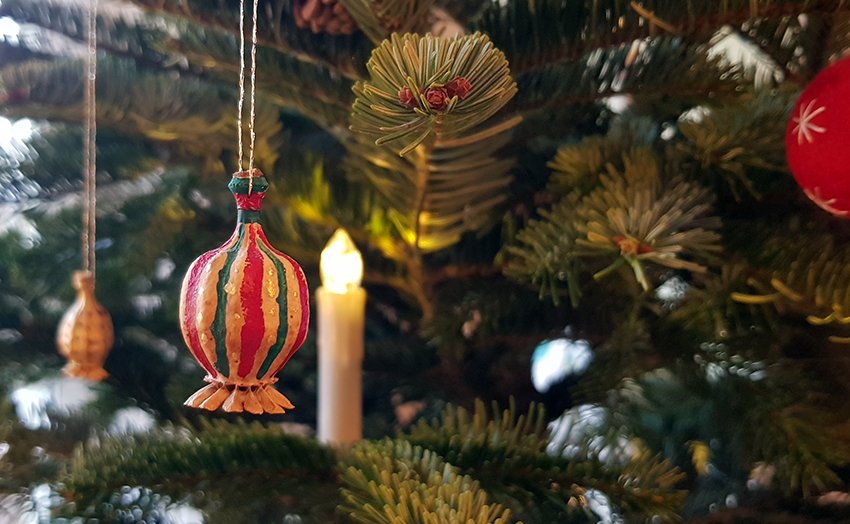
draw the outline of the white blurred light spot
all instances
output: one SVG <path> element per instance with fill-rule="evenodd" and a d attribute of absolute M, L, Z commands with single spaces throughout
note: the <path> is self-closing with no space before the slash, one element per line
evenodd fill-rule
<path fill-rule="evenodd" d="M 162 297 L 154 294 L 148 294 L 146 295 L 137 295 L 131 298 L 131 302 L 138 316 L 143 319 L 150 317 L 154 312 L 162 306 Z"/>
<path fill-rule="evenodd" d="M 33 509 L 33 504 L 29 497 L 22 494 L 0 494 L 0 521 L 4 524 L 38 524 L 38 515 Z"/>
<path fill-rule="evenodd" d="M 632 105 L 633 101 L 632 97 L 629 95 L 616 95 L 606 98 L 605 103 L 609 110 L 616 114 L 622 114 Z"/>
<path fill-rule="evenodd" d="M 784 74 L 768 54 L 752 43 L 747 41 L 730 26 L 724 26 L 714 37 L 714 44 L 708 51 L 709 59 L 718 58 L 723 66 L 738 65 L 753 76 L 756 87 L 774 82 L 778 83 L 784 81 Z"/>
<path fill-rule="evenodd" d="M 0 235 L 4 235 L 11 232 L 17 233 L 20 238 L 20 245 L 25 249 L 30 249 L 36 245 L 41 241 L 41 236 L 34 222 L 21 213 L 18 213 L 13 206 L 6 206 L 0 209 Z"/>
<path fill-rule="evenodd" d="M 97 250 L 106 249 L 110 247 L 114 244 L 114 240 L 111 238 L 103 238 L 97 240 L 94 245 L 96 251 Z"/>
<path fill-rule="evenodd" d="M 5 148 L 11 145 L 12 141 L 24 141 L 30 139 L 33 133 L 33 122 L 29 119 L 22 119 L 18 120 L 13 123 L 10 119 L 4 117 L 0 117 L 0 146 Z"/>
<path fill-rule="evenodd" d="M 749 376 L 750 380 L 754 381 L 758 381 L 762 380 L 767 377 L 766 376 L 766 372 L 763 370 L 756 370 L 758 371 L 753 371 Z"/>
<path fill-rule="evenodd" d="M 584 340 L 574 340 L 562 338 L 543 342 L 537 346 L 533 353 L 532 358 L 531 372 L 533 385 L 537 391 L 543 393 L 549 390 L 551 386 L 559 382 L 569 375 L 580 374 L 585 371 L 593 359 L 593 353 L 588 342 Z"/>
<path fill-rule="evenodd" d="M 590 404 L 584 404 L 572 408 L 564 412 L 562 416 L 548 424 L 550 438 L 547 447 L 547 453 L 555 455 L 561 455 L 568 458 L 583 458 L 592 454 L 605 464 L 625 463 L 638 451 L 638 447 L 624 435 L 606 436 L 602 435 L 608 423 L 608 412 L 605 408 Z"/>
<path fill-rule="evenodd" d="M 11 37 L 14 39 L 17 37 L 20 31 L 20 26 L 12 18 L 8 17 L 2 17 L 0 20 L 0 39 L 3 39 Z"/>
<path fill-rule="evenodd" d="M 109 426 L 109 433 L 117 435 L 127 435 L 147 433 L 155 426 L 155 418 L 149 412 L 137 407 L 129 407 L 118 410 L 115 414 Z"/>
<path fill-rule="evenodd" d="M 14 403 L 17 415 L 23 425 L 28 429 L 50 428 L 51 424 L 49 414 L 53 413 L 65 416 L 78 412 L 84 406 L 95 399 L 97 395 L 91 388 L 92 383 L 78 378 L 63 377 L 55 379 L 46 379 L 17 388 L 10 395 L 10 400 Z"/>
<path fill-rule="evenodd" d="M 20 341 L 23 337 L 19 331 L 15 329 L 8 328 L 6 329 L 0 329 L 0 343 L 4 343 L 11 344 Z"/>
<path fill-rule="evenodd" d="M 588 489 L 584 493 L 588 508 L 600 518 L 599 524 L 618 524 L 623 522 L 622 518 L 615 512 L 607 496 L 601 491 L 594 489 Z"/>
<path fill-rule="evenodd" d="M 197 189 L 193 189 L 190 193 L 189 197 L 192 201 L 202 209 L 207 209 L 211 207 L 211 201 L 207 198 Z"/>
<path fill-rule="evenodd" d="M 674 307 L 680 302 L 687 292 L 689 288 L 689 284 L 677 276 L 670 277 L 656 289 L 656 297 L 663 302 L 670 308 Z"/>
<path fill-rule="evenodd" d="M 2 17 L 0 20 L 0 35 L 5 36 L 15 36 L 19 33 L 20 29 L 19 25 L 10 17 Z"/>
<path fill-rule="evenodd" d="M 165 520 L 170 524 L 204 524 L 203 514 L 197 509 L 187 505 L 179 505 L 171 507 L 165 511 Z"/>
<path fill-rule="evenodd" d="M 698 106 L 690 109 L 681 114 L 678 120 L 682 122 L 700 124 L 705 118 L 705 117 L 711 114 L 711 109 L 707 107 L 703 106 Z"/>
<path fill-rule="evenodd" d="M 562 453 L 566 456 L 571 456 L 578 451 L 578 447 L 588 436 L 598 433 L 607 420 L 607 413 L 604 408 L 590 404 L 586 404 L 574 407 L 562 414 L 562 416 L 548 424 L 550 439 L 546 451 L 553 454 Z"/>
<path fill-rule="evenodd" d="M 707 364 L 705 371 L 707 381 L 711 384 L 716 384 L 727 375 L 726 370 L 721 366 L 713 362 Z"/>
<path fill-rule="evenodd" d="M 154 273 L 155 273 L 155 278 L 160 281 L 168 279 L 176 268 L 175 262 L 169 258 L 164 258 L 157 260 Z"/>

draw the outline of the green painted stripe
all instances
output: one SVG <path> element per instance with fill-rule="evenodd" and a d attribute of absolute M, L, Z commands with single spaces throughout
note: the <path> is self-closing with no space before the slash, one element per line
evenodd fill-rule
<path fill-rule="evenodd" d="M 248 194 L 249 185 L 254 193 L 266 192 L 269 187 L 269 184 L 265 176 L 255 177 L 254 176 L 252 185 L 247 178 L 232 178 L 228 185 L 228 187 L 233 194 Z"/>
<path fill-rule="evenodd" d="M 230 269 L 244 239 L 245 229 L 244 224 L 238 224 L 239 238 L 232 248 L 227 253 L 227 257 L 223 268 L 219 271 L 216 289 L 217 297 L 217 305 L 213 323 L 211 327 L 211 333 L 215 342 L 217 361 L 215 366 L 224 377 L 229 376 L 229 363 L 227 358 L 226 341 L 227 330 L 226 321 L 226 307 L 228 294 L 223 290 L 228 282 L 230 274 Z"/>
<path fill-rule="evenodd" d="M 237 217 L 237 221 L 239 224 L 254 223 L 260 223 L 260 211 L 255 211 L 240 209 L 238 209 Z"/>
<path fill-rule="evenodd" d="M 270 349 L 264 361 L 257 374 L 257 378 L 261 378 L 269 369 L 274 360 L 280 352 L 286 340 L 288 332 L 288 319 L 286 271 L 280 260 L 264 245 L 260 239 L 257 239 L 258 246 L 263 253 L 271 259 L 277 271 L 279 288 L 279 294 L 277 301 L 279 308 L 279 328 L 276 342 Z"/>

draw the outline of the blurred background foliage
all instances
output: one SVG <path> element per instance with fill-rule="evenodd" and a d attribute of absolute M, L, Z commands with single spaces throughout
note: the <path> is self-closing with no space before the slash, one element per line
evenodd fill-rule
<path fill-rule="evenodd" d="M 850 8 L 845 1 L 705 1 L 343 0 L 356 23 L 349 35 L 298 24 L 309 1 L 261 0 L 258 60 L 258 165 L 271 181 L 261 219 L 272 244 L 303 264 L 312 290 L 319 286 L 318 254 L 337 227 L 346 227 L 364 256 L 367 310 L 363 443 L 341 461 L 311 439 L 316 420 L 316 344 L 314 331 L 280 374 L 278 386 L 297 409 L 259 420 L 186 410 L 181 403 L 200 385 L 203 373 L 185 347 L 176 322 L 180 281 L 192 259 L 222 243 L 233 231 L 233 203 L 225 183 L 235 167 L 239 2 L 101 0 L 98 22 L 98 299 L 111 313 L 117 338 L 106 364 L 110 379 L 92 388 L 62 378 L 54 341 L 56 323 L 75 297 L 69 277 L 80 264 L 83 43 L 81 1 L 3 0 L 0 9 L 0 386 L 0 519 L 116 522 L 247 522 L 408 522 L 398 515 L 375 516 L 392 495 L 395 511 L 413 504 L 405 494 L 420 490 L 426 514 L 461 492 L 485 522 L 643 522 L 682 518 L 698 522 L 833 522 L 849 517 L 845 482 L 850 478 L 849 363 L 846 326 L 813 326 L 806 317 L 830 313 L 833 304 L 813 300 L 815 284 L 840 303 L 846 295 L 848 223 L 818 210 L 801 192 L 785 166 L 783 135 L 797 92 L 823 67 L 845 56 L 850 45 Z M 348 128 L 358 82 L 373 82 L 367 62 L 379 42 L 401 27 L 420 32 L 482 31 L 505 56 L 518 92 L 477 129 L 429 138 L 405 157 Z M 632 216 L 645 205 L 664 206 L 688 218 L 662 230 L 670 237 L 709 223 L 716 236 L 686 235 L 688 256 L 635 263 L 621 248 L 609 210 Z M 770 304 L 746 304 L 734 294 L 778 295 Z M 805 298 L 793 302 L 776 290 L 789 288 Z"/>

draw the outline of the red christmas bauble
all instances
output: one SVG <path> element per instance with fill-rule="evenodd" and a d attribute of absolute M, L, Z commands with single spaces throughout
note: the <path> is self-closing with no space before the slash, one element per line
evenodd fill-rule
<path fill-rule="evenodd" d="M 795 106 L 786 132 L 786 150 L 788 163 L 793 175 L 808 197 L 823 209 L 837 216 L 845 217 L 850 215 L 850 95 L 850 57 L 831 65 L 818 74 L 802 93 Z"/>
<path fill-rule="evenodd" d="M 187 400 L 186 405 L 213 411 L 221 407 L 227 412 L 280 413 L 293 406 L 285 396 L 271 386 L 278 380 L 275 376 L 304 341 L 309 321 L 309 293 L 304 272 L 293 259 L 273 248 L 267 240 L 259 221 L 261 202 L 268 185 L 260 170 L 237 172 L 229 185 L 236 199 L 238 211 L 237 227 L 233 235 L 223 246 L 200 256 L 189 268 L 183 282 L 180 299 L 180 323 L 185 342 L 196 359 L 207 372 L 206 381 L 210 383 Z"/>

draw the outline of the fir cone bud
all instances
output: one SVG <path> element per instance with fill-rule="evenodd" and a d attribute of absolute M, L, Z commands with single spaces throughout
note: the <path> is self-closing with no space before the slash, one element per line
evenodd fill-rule
<path fill-rule="evenodd" d="M 447 106 L 447 100 L 448 96 L 446 87 L 431 87 L 425 89 L 422 93 L 427 101 L 430 108 L 434 110 L 445 110 Z"/>
<path fill-rule="evenodd" d="M 459 100 L 463 100 L 465 98 L 472 86 L 470 82 L 465 77 L 456 77 L 447 83 L 445 87 L 448 97 L 451 98 L 457 96 Z"/>
<path fill-rule="evenodd" d="M 621 250 L 621 255 L 629 255 L 633 256 L 653 252 L 654 250 L 651 245 L 644 244 L 635 239 L 622 236 L 615 236 L 612 240 Z"/>
<path fill-rule="evenodd" d="M 323 32 L 334 35 L 351 34 L 357 29 L 355 21 L 344 7 L 338 0 L 296 0 L 293 4 L 293 13 L 296 26 L 302 28 L 308 28 L 315 33 Z"/>
<path fill-rule="evenodd" d="M 407 107 L 412 109 L 418 107 L 419 104 L 418 101 L 414 95 L 412 90 L 408 87 L 404 87 L 399 93 L 399 102 Z"/>

